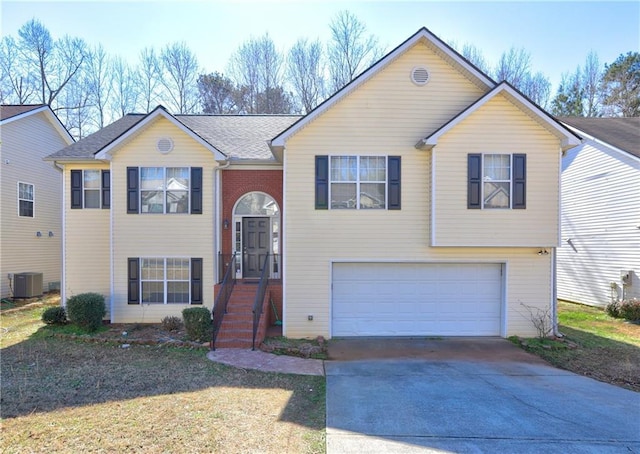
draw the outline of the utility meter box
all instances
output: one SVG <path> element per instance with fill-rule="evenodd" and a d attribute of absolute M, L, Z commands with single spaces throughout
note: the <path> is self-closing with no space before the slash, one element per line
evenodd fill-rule
<path fill-rule="evenodd" d="M 631 286 L 632 282 L 633 271 L 629 270 L 629 271 L 624 270 L 620 272 L 621 278 L 622 283 L 627 286 Z"/>

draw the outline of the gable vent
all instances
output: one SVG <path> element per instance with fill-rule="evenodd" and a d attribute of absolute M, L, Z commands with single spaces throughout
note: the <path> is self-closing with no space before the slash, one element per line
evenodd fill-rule
<path fill-rule="evenodd" d="M 174 146 L 172 139 L 167 137 L 161 137 L 163 138 L 158 139 L 156 146 L 157 150 L 161 153 L 164 154 L 168 153 L 172 151 Z"/>
<path fill-rule="evenodd" d="M 428 70 L 424 67 L 414 67 L 411 72 L 411 79 L 413 83 L 420 86 L 424 85 L 428 82 L 429 78 L 429 74 Z"/>

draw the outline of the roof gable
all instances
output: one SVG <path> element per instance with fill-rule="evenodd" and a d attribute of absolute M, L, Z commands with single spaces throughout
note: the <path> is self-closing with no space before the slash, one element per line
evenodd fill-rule
<path fill-rule="evenodd" d="M 423 27 L 410 37 L 326 100 L 305 116 L 275 137 L 271 140 L 271 147 L 277 155 L 281 153 L 287 140 L 312 121 L 348 95 L 415 45 L 421 42 L 427 43 L 442 57 L 450 63 L 476 84 L 488 88 L 495 87 L 495 82 L 456 51 L 433 34 L 427 29 Z"/>
<path fill-rule="evenodd" d="M 151 112 L 145 116 L 101 149 L 95 155 L 95 159 L 100 159 L 111 160 L 113 151 L 122 144 L 158 118 L 162 117 L 166 119 L 214 154 L 216 160 L 226 160 L 226 155 L 216 148 L 187 126 L 172 115 L 162 106 L 158 106 Z"/>
<path fill-rule="evenodd" d="M 503 95 L 519 108 L 527 113 L 552 134 L 559 138 L 561 142 L 561 146 L 563 151 L 581 144 L 580 137 L 565 127 L 534 103 L 507 82 L 502 82 L 492 90 L 483 96 L 448 122 L 443 125 L 433 133 L 421 140 L 416 144 L 416 148 L 421 149 L 432 149 L 437 143 L 440 137 L 454 128 L 462 121 L 471 115 L 492 99 L 499 95 Z"/>
<path fill-rule="evenodd" d="M 4 105 L 0 106 L 0 124 L 5 125 L 15 121 L 19 121 L 23 119 L 40 113 L 44 114 L 51 125 L 61 137 L 68 145 L 74 143 L 74 140 L 65 127 L 48 105 L 44 104 L 40 104 L 36 105 Z"/>

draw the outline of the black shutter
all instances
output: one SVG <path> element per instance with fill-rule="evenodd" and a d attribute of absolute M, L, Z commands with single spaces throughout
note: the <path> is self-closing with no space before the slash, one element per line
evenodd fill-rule
<path fill-rule="evenodd" d="M 468 209 L 481 209 L 481 196 L 482 174 L 482 154 L 468 154 Z"/>
<path fill-rule="evenodd" d="M 387 172 L 388 182 L 388 210 L 401 210 L 401 156 L 388 156 L 388 168 Z"/>
<path fill-rule="evenodd" d="M 200 167 L 191 167 L 191 214 L 203 214 L 203 200 L 202 187 L 203 183 L 202 179 L 203 173 L 203 169 Z"/>
<path fill-rule="evenodd" d="M 140 287 L 139 264 L 139 258 L 128 258 L 128 304 L 140 304 Z"/>
<path fill-rule="evenodd" d="M 328 209 L 328 204 L 329 180 L 328 176 L 329 170 L 329 158 L 326 156 L 315 156 L 315 209 Z"/>
<path fill-rule="evenodd" d="M 202 258 L 191 258 L 191 304 L 203 304 L 202 291 L 203 287 L 202 282 Z"/>
<path fill-rule="evenodd" d="M 110 202 L 111 198 L 110 189 L 110 170 L 102 170 L 101 177 L 101 187 L 102 209 L 106 209 L 110 208 Z"/>
<path fill-rule="evenodd" d="M 127 167 L 127 214 L 139 214 L 139 202 L 138 179 L 138 175 L 139 171 L 138 167 Z"/>
<path fill-rule="evenodd" d="M 79 209 L 83 208 L 83 195 L 82 191 L 83 181 L 83 175 L 82 170 L 71 170 L 71 209 Z"/>
<path fill-rule="evenodd" d="M 513 154 L 513 192 L 512 209 L 526 209 L 526 154 Z"/>

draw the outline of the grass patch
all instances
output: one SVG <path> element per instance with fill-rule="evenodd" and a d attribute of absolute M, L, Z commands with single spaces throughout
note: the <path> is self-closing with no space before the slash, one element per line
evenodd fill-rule
<path fill-rule="evenodd" d="M 527 350 L 543 358 L 554 366 L 632 390 L 640 392 L 640 325 L 635 324 L 608 316 L 603 309 L 560 301 L 558 308 L 559 330 L 565 337 L 561 339 L 529 339 L 519 342 Z"/>
<path fill-rule="evenodd" d="M 279 355 L 285 355 L 324 360 L 328 358 L 327 351 L 327 344 L 324 338 L 310 339 L 294 339 L 281 336 L 272 337 L 266 338 L 260 348 L 264 351 Z"/>
<path fill-rule="evenodd" d="M 45 307 L 31 307 L 24 310 L 1 314 L 1 412 L 3 434 L 0 441 L 0 452 L 297 452 L 317 453 L 325 451 L 325 377 L 277 374 L 231 368 L 207 360 L 203 350 L 157 346 L 132 345 L 128 348 L 109 343 L 90 343 L 43 335 L 32 336 L 36 331 L 47 332 L 39 318 Z"/>

